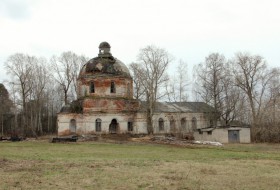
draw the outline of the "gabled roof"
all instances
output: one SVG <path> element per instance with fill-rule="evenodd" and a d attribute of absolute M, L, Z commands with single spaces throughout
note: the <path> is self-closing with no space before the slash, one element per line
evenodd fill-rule
<path fill-rule="evenodd" d="M 203 113 L 214 112 L 214 108 L 203 102 L 158 102 L 156 103 L 155 112 L 164 112 L 168 113 L 180 112 L 201 113 Z M 147 103 L 142 101 L 140 104 L 140 110 L 142 111 L 146 111 L 146 109 Z"/>

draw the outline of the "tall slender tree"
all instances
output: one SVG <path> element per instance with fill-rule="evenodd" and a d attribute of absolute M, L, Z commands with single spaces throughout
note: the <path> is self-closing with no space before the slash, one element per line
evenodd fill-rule
<path fill-rule="evenodd" d="M 22 108 L 22 117 L 23 133 L 26 133 L 27 129 L 27 115 L 26 117 L 27 109 L 27 104 L 29 96 L 33 87 L 33 69 L 33 65 L 36 65 L 38 61 L 36 57 L 31 56 L 18 53 L 15 54 L 10 56 L 7 60 L 5 64 L 5 65 L 7 72 L 11 77 L 14 84 L 15 84 L 20 95 L 21 104 Z"/>
<path fill-rule="evenodd" d="M 180 60 L 176 70 L 176 72 L 165 85 L 166 93 L 167 93 L 167 97 L 170 102 L 182 102 L 187 101 L 188 97 L 188 91 L 187 87 L 191 84 L 190 83 L 188 79 L 188 72 L 187 63 L 181 60 Z"/>
<path fill-rule="evenodd" d="M 215 111 L 218 115 L 214 115 L 213 121 L 219 119 L 221 115 L 222 99 L 222 93 L 224 89 L 222 82 L 225 76 L 224 71 L 224 66 L 226 62 L 225 57 L 222 55 L 218 53 L 213 53 L 211 54 L 205 58 L 205 62 L 201 63 L 194 69 L 195 71 L 196 85 L 197 87 L 196 92 L 203 101 L 209 104 L 214 107 Z"/>
<path fill-rule="evenodd" d="M 138 81 L 139 81 L 144 89 L 145 97 L 147 104 L 146 108 L 147 116 L 147 128 L 149 134 L 153 133 L 154 129 L 153 124 L 153 118 L 155 106 L 157 101 L 164 96 L 162 89 L 165 82 L 169 79 L 167 73 L 167 68 L 169 64 L 172 60 L 172 56 L 164 49 L 154 46 L 150 45 L 140 50 L 137 59 L 138 62 L 133 66 L 135 70 L 134 71 L 135 75 L 133 76 L 139 77 Z"/>

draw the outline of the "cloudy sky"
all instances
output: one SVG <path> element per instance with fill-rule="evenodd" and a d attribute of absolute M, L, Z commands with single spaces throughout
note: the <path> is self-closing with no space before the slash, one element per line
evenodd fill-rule
<path fill-rule="evenodd" d="M 216 52 L 222 53 L 228 58 L 233 57 L 236 52 L 243 51 L 262 55 L 267 61 L 269 65 L 275 67 L 280 65 L 280 0 L 275 0 L 98 0 L 0 0 L 0 82 L 8 78 L 5 74 L 4 63 L 9 55 L 19 52 L 49 58 L 54 54 L 58 55 L 62 52 L 70 50 L 78 54 L 82 54 L 91 58 L 97 55 L 99 42 L 108 41 L 111 45 L 113 55 L 127 64 L 135 61 L 139 49 L 151 44 L 164 48 L 172 54 L 176 59 L 171 65 L 172 68 L 179 59 L 185 60 L 191 69 L 195 64 L 201 63 L 209 53 Z"/>

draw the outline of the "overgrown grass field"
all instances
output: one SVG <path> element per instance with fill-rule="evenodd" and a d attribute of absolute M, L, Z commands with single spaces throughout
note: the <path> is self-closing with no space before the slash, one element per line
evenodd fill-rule
<path fill-rule="evenodd" d="M 119 144 L 95 142 L 61 143 L 54 144 L 44 141 L 36 141 L 32 142 L 27 141 L 23 142 L 0 142 L 0 189 L 116 189 L 194 189 L 255 189 L 280 189 L 280 145 L 255 144 L 241 145 L 225 145 L 221 147 L 210 147 L 201 145 L 185 147 L 178 147 L 166 145 L 148 144 L 126 143 Z"/>

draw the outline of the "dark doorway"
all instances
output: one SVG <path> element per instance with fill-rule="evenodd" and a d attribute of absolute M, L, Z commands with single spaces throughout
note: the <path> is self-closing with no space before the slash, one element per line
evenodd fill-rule
<path fill-rule="evenodd" d="M 112 120 L 109 126 L 109 132 L 112 133 L 117 133 L 117 128 L 118 124 L 116 119 L 112 119 Z"/>
<path fill-rule="evenodd" d="M 229 143 L 239 143 L 240 142 L 239 131 L 240 130 L 229 130 L 228 133 L 228 137 Z"/>

